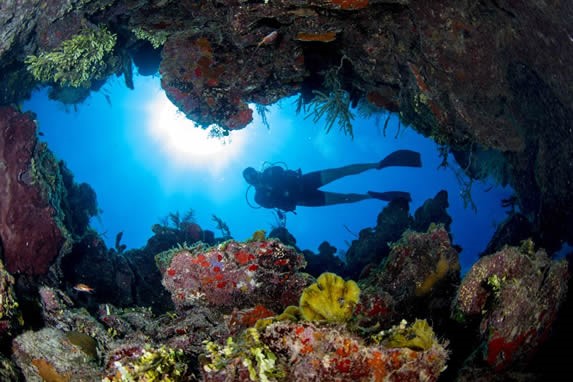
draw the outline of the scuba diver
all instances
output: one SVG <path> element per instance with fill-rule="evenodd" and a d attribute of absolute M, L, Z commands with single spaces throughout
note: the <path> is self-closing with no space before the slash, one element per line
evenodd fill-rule
<path fill-rule="evenodd" d="M 352 203 L 373 198 L 388 201 L 401 198 L 411 201 L 410 193 L 399 191 L 379 192 L 369 191 L 365 194 L 345 193 L 338 193 L 318 190 L 320 187 L 346 176 L 358 174 L 371 169 L 380 169 L 392 166 L 413 167 L 421 167 L 420 153 L 409 150 L 399 150 L 393 152 L 377 163 L 354 164 L 336 168 L 328 169 L 302 174 L 301 170 L 286 170 L 280 166 L 271 166 L 260 172 L 251 167 L 246 168 L 243 172 L 243 176 L 249 185 L 255 187 L 255 202 L 265 208 L 276 209 L 287 212 L 295 210 L 296 206 L 323 206 L 347 203 Z"/>

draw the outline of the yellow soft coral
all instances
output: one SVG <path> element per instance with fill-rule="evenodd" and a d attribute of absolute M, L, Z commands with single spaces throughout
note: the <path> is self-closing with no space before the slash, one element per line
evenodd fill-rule
<path fill-rule="evenodd" d="M 429 274 L 420 284 L 416 286 L 415 295 L 419 297 L 426 295 L 431 292 L 434 286 L 446 276 L 450 269 L 450 264 L 446 256 L 442 255 L 439 259 L 436 265 L 435 271 Z"/>
<path fill-rule="evenodd" d="M 402 321 L 399 326 L 396 326 L 385 332 L 384 331 L 375 336 L 374 340 L 378 342 L 382 341 L 383 346 L 390 348 L 409 348 L 413 350 L 422 351 L 430 349 L 437 340 L 434 332 L 426 320 L 417 319 L 409 328 L 405 320 Z"/>
<path fill-rule="evenodd" d="M 316 283 L 311 285 L 304 290 L 300 299 L 300 310 L 304 319 L 311 321 L 344 322 L 348 321 L 352 317 L 353 310 L 359 299 L 360 290 L 357 284 L 353 281 L 346 281 L 335 274 L 326 272 L 319 276 Z"/>

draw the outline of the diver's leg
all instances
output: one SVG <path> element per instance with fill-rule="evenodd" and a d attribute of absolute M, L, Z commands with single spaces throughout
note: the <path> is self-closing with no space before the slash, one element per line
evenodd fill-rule
<path fill-rule="evenodd" d="M 297 200 L 297 205 L 301 206 L 314 207 L 346 203 L 352 203 L 372 198 L 372 196 L 365 194 L 347 194 L 328 192 L 315 189 L 310 189 L 300 194 Z"/>
<path fill-rule="evenodd" d="M 411 201 L 410 193 L 397 191 L 385 192 L 376 192 L 370 191 L 366 194 L 342 193 L 329 192 L 318 190 L 311 190 L 301 195 L 296 205 L 313 207 L 316 206 L 323 206 L 340 204 L 353 203 L 368 199 L 377 199 L 386 201 L 390 201 L 402 198 L 408 201 Z"/>
<path fill-rule="evenodd" d="M 398 199 L 403 199 L 407 201 L 411 201 L 410 193 L 397 191 L 383 192 L 376 192 L 370 191 L 366 194 L 360 194 L 348 193 L 348 194 L 328 192 L 324 192 L 324 205 L 330 205 L 348 203 L 353 203 L 372 198 L 390 202 L 390 201 Z"/>
<path fill-rule="evenodd" d="M 308 184 L 312 186 L 317 188 L 332 182 L 346 176 L 358 174 L 371 169 L 376 169 L 379 164 L 377 163 L 366 163 L 362 164 L 357 164 L 349 165 L 337 168 L 328 169 L 312 172 L 302 176 L 308 180 Z"/>
<path fill-rule="evenodd" d="M 349 203 L 353 203 L 372 198 L 369 194 L 360 194 L 350 193 L 344 194 L 342 193 L 324 192 L 324 205 L 331 205 Z"/>
<path fill-rule="evenodd" d="M 384 159 L 377 163 L 370 163 L 354 164 L 341 167 L 323 170 L 309 173 L 302 177 L 308 177 L 309 186 L 310 185 L 317 188 L 332 182 L 346 176 L 358 174 L 371 169 L 380 169 L 393 166 L 412 167 L 421 167 L 422 165 L 419 153 L 411 150 L 397 150 L 386 156 Z"/>

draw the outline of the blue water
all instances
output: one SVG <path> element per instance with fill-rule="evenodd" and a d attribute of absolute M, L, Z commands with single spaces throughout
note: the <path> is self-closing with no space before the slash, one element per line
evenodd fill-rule
<path fill-rule="evenodd" d="M 448 159 L 453 168 L 439 169 L 441 161 L 436 144 L 403 125 L 397 137 L 398 120 L 392 117 L 385 137 L 373 120 L 355 119 L 353 140 L 335 129 L 326 135 L 323 125 L 295 113 L 294 99 L 287 99 L 268 108 L 267 118 L 270 128 L 266 127 L 255 112 L 253 123 L 243 130 L 233 132 L 225 142 L 198 136 L 204 131 L 192 129 L 189 121 L 175 111 L 160 88 L 159 78 L 135 76 L 135 91 L 128 90 L 120 79 L 114 78 L 108 82 L 100 93 L 92 94 L 88 100 L 74 109 L 48 99 L 46 90 L 37 91 L 23 107 L 36 113 L 42 140 L 46 142 L 59 159 L 63 159 L 74 174 L 77 182 L 87 182 L 95 189 L 102 213 L 92 221 L 92 226 L 103 235 L 108 245 L 113 248 L 116 234 L 123 230 L 123 243 L 130 248 L 142 247 L 152 234 L 150 227 L 171 212 L 185 212 L 191 208 L 195 211 L 196 220 L 204 229 L 217 230 L 211 215 L 217 215 L 227 223 L 234 238 L 242 241 L 260 229 L 270 230 L 276 219 L 272 210 L 250 208 L 247 198 L 253 203 L 253 192 L 246 196 L 247 186 L 242 177 L 242 170 L 249 166 L 259 168 L 266 162 L 284 162 L 292 169 L 300 169 L 305 172 L 363 162 L 377 162 L 393 150 L 406 148 L 421 151 L 423 168 L 389 168 L 379 171 L 373 170 L 337 181 L 322 188 L 335 192 L 355 192 L 401 190 L 412 193 L 411 212 L 442 189 L 448 190 L 454 242 L 464 247 L 461 256 L 462 270 L 467 270 L 487 244 L 496 226 L 506 215 L 499 202 L 513 192 L 487 182 L 474 182 L 471 195 L 477 206 L 477 212 L 465 207 L 454 172 L 454 158 Z M 296 215 L 288 213 L 287 228 L 296 238 L 298 247 L 316 252 L 320 242 L 327 240 L 341 251 L 345 250 L 361 229 L 374 226 L 378 214 L 386 204 L 376 199 L 353 204 L 323 207 L 298 207 Z"/>

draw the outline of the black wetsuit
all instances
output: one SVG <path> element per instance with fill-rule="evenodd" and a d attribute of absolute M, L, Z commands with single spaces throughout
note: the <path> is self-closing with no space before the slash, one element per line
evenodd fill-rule
<path fill-rule="evenodd" d="M 303 175 L 300 171 L 286 170 L 279 166 L 273 166 L 263 170 L 260 182 L 260 186 L 256 187 L 255 200 L 260 206 L 267 208 L 277 208 L 284 211 L 294 211 L 297 205 L 310 206 L 323 206 L 325 202 L 324 192 L 317 189 L 321 186 L 320 172 L 313 172 Z"/>

